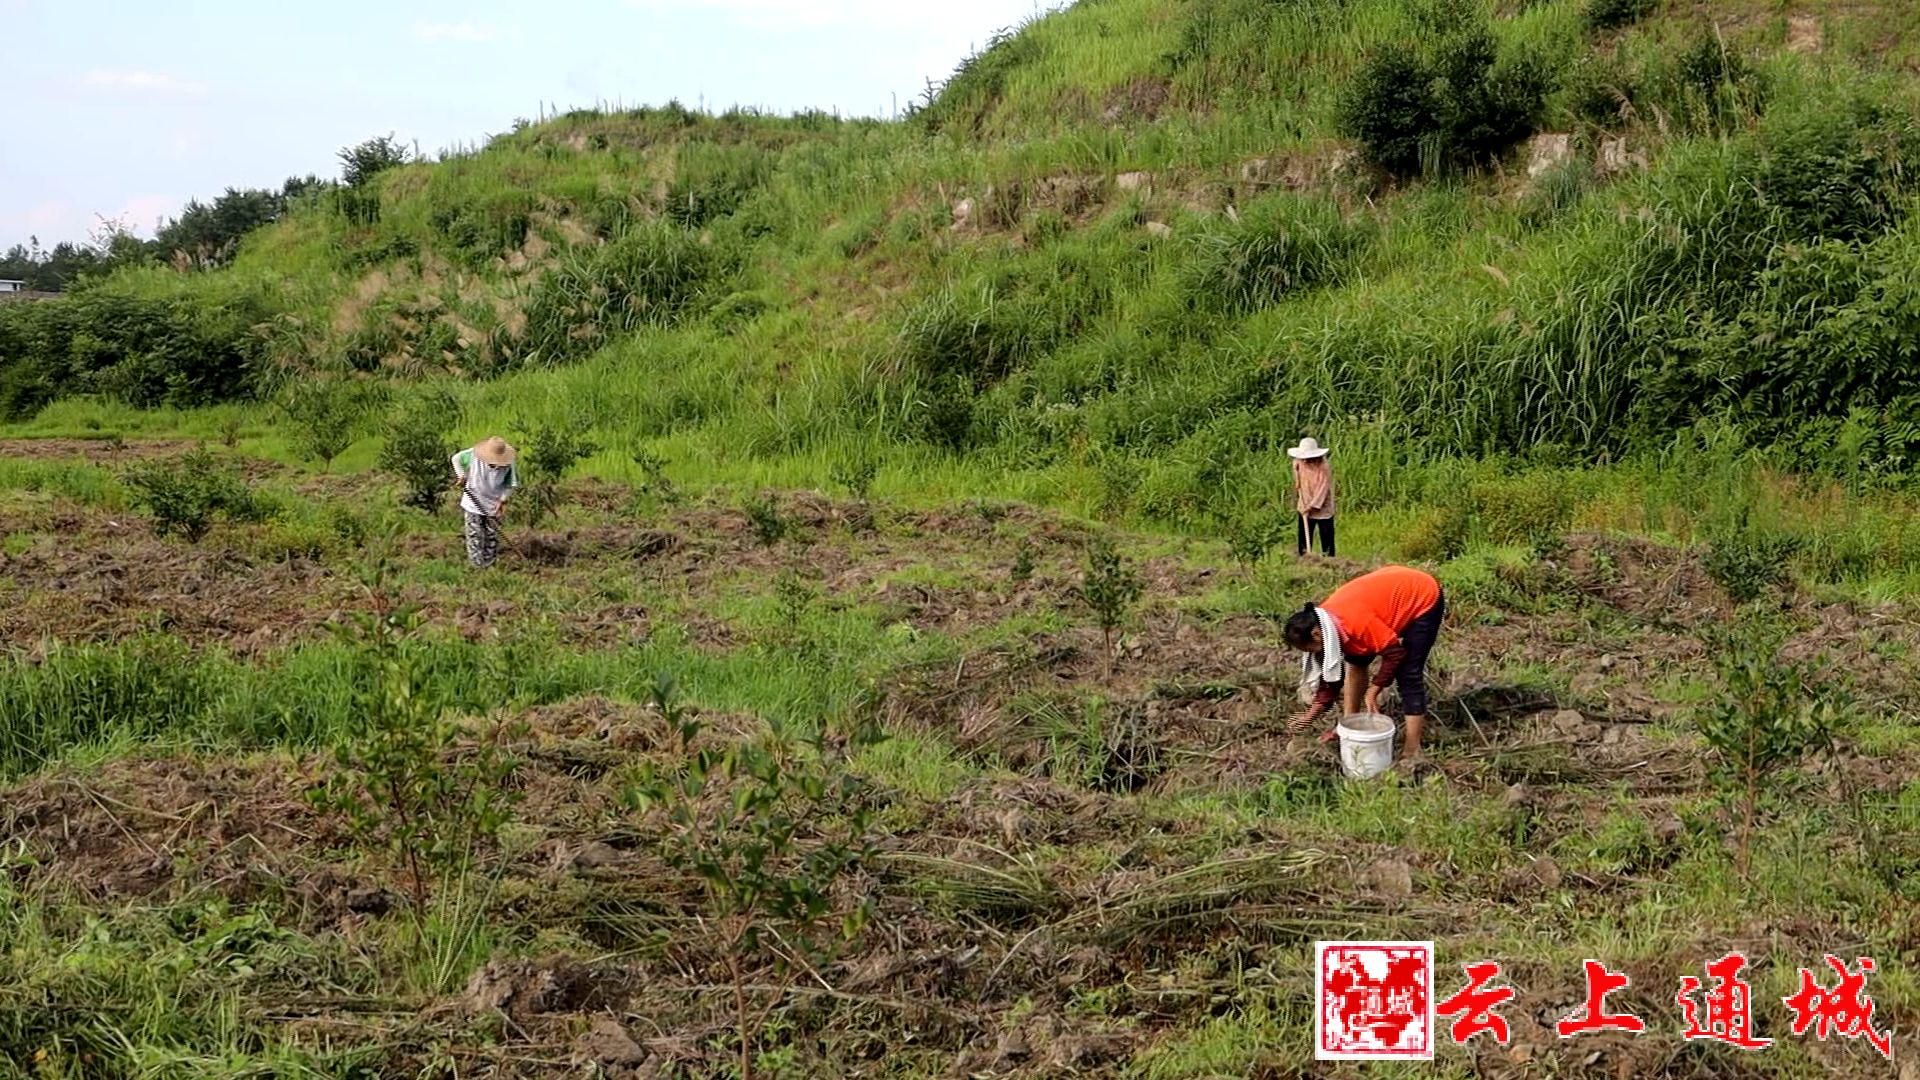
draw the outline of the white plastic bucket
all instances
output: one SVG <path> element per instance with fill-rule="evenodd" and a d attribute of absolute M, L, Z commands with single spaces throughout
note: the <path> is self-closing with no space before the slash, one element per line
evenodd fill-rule
<path fill-rule="evenodd" d="M 1367 779 L 1386 771 L 1393 763 L 1394 722 L 1387 716 L 1369 713 L 1348 715 L 1337 727 L 1342 767 L 1347 776 L 1356 779 Z"/>

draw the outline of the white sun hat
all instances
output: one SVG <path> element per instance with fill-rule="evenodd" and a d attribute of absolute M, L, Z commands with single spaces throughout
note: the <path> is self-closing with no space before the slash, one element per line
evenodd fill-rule
<path fill-rule="evenodd" d="M 1324 448 L 1313 437 L 1304 437 L 1297 447 L 1289 448 L 1287 452 L 1293 459 L 1308 460 L 1324 457 L 1329 453 L 1328 449 Z"/>

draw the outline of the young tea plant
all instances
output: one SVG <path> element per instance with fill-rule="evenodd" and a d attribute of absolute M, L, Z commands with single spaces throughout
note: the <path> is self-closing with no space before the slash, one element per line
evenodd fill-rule
<path fill-rule="evenodd" d="M 638 494 L 651 497 L 668 506 L 678 505 L 682 500 L 682 495 L 676 485 L 666 474 L 668 462 L 665 457 L 637 447 L 630 454 L 631 460 L 640 470 L 643 478 L 637 490 Z"/>
<path fill-rule="evenodd" d="M 440 506 L 451 480 L 450 459 L 454 451 L 451 429 L 461 413 L 458 403 L 448 391 L 441 390 L 424 393 L 405 402 L 388 417 L 378 463 L 381 469 L 394 475 L 405 486 L 402 503 L 431 514 Z"/>
<path fill-rule="evenodd" d="M 872 912 L 870 900 L 848 908 L 836 900 L 836 890 L 875 850 L 863 786 L 821 738 L 797 739 L 777 726 L 761 736 L 718 747 L 704 737 L 699 717 L 679 704 L 671 676 L 657 675 L 650 695 L 679 746 L 666 763 L 647 763 L 626 792 L 627 803 L 640 812 L 667 865 L 698 880 L 713 931 L 674 945 L 689 968 L 715 962 L 723 966 L 733 1001 L 740 1078 L 755 1077 L 755 1036 L 802 971 L 821 969 L 862 932 Z M 859 724 L 846 740 L 849 751 L 875 743 L 879 735 L 869 725 Z"/>
<path fill-rule="evenodd" d="M 1742 881 L 1747 877 L 1751 837 L 1759 800 L 1776 775 L 1802 760 L 1809 752 L 1830 746 L 1838 707 L 1832 694 L 1808 665 L 1783 662 L 1778 653 L 1785 631 L 1752 614 L 1709 636 L 1722 682 L 1720 697 L 1703 711 L 1698 721 L 1703 738 L 1714 755 L 1717 780 L 1740 803 L 1741 823 L 1737 865 Z"/>
<path fill-rule="evenodd" d="M 331 461 L 353 441 L 381 391 L 368 384 L 342 378 L 304 378 L 294 377 L 282 390 L 276 402 L 290 423 L 292 444 L 304 457 L 321 462 L 323 469 L 330 468 Z"/>
<path fill-rule="evenodd" d="M 873 527 L 874 521 L 870 500 L 871 489 L 878 472 L 878 457 L 863 443 L 857 450 L 851 451 L 836 460 L 830 468 L 830 480 L 849 494 L 857 504 L 849 522 L 857 529 L 868 530 Z"/>
<path fill-rule="evenodd" d="M 204 449 L 197 449 L 174 459 L 158 458 L 129 468 L 123 478 L 137 505 L 143 506 L 152 516 L 157 536 L 180 535 L 191 543 L 199 543 L 211 529 L 217 515 L 234 522 L 258 521 L 269 515 L 269 507 L 258 499 L 240 476 Z"/>
<path fill-rule="evenodd" d="M 349 833 L 364 845 L 388 850 L 405 869 L 416 927 L 424 928 L 430 882 L 448 883 L 462 878 L 484 845 L 492 842 L 510 819 L 516 797 L 507 786 L 516 764 L 502 749 L 507 727 L 498 725 L 468 753 L 450 754 L 458 729 L 417 668 L 406 644 L 422 623 L 418 608 L 393 603 L 383 590 L 384 569 L 377 567 L 368 581 L 372 610 L 356 613 L 336 631 L 357 649 L 365 680 L 358 690 L 357 726 L 335 746 L 336 770 L 308 793 L 316 808 L 338 815 Z"/>
<path fill-rule="evenodd" d="M 792 527 L 782 513 L 776 499 L 768 493 L 761 493 L 746 500 L 742 507 L 756 539 L 762 546 L 771 547 L 789 535 Z"/>
<path fill-rule="evenodd" d="M 555 513 L 565 500 L 562 479 L 566 473 L 581 461 L 598 452 L 598 446 L 573 429 L 562 426 L 542 426 L 526 442 L 520 461 L 524 473 L 531 477 L 526 483 L 520 497 L 526 506 L 528 524 L 537 525 Z"/>
<path fill-rule="evenodd" d="M 1109 675 L 1113 666 L 1113 638 L 1142 594 L 1143 584 L 1137 575 L 1127 566 L 1109 540 L 1102 538 L 1089 546 L 1083 579 L 1077 590 L 1077 595 L 1093 614 L 1103 634 L 1103 648 Z"/>

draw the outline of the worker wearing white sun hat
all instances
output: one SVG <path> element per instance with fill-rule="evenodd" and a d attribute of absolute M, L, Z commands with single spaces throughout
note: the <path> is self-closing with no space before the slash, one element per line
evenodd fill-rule
<path fill-rule="evenodd" d="M 1329 451 L 1311 437 L 1304 437 L 1299 445 L 1286 451 L 1292 459 L 1296 494 L 1298 555 L 1306 556 L 1314 534 L 1318 535 L 1323 555 L 1330 557 L 1335 556 L 1335 505 L 1332 474 L 1328 459 Z"/>

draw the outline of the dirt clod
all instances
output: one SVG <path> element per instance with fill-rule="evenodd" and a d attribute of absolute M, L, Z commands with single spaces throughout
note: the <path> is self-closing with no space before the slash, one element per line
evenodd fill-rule
<path fill-rule="evenodd" d="M 591 1027 L 581 1038 L 578 1044 L 579 1056 L 587 1063 L 609 1066 L 628 1066 L 641 1064 L 650 1056 L 627 1032 L 621 1024 L 609 1017 L 595 1018 Z"/>

